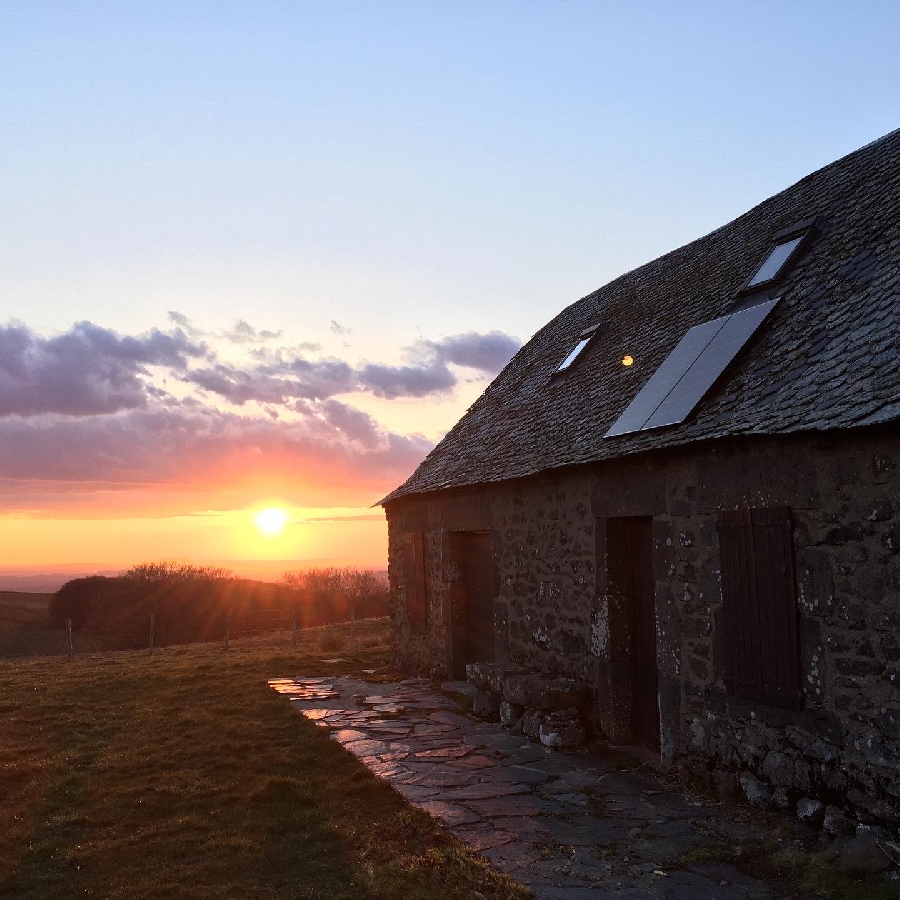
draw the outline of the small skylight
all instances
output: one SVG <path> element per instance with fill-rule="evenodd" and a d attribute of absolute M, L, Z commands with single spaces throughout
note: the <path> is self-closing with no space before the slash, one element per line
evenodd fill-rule
<path fill-rule="evenodd" d="M 570 367 L 590 341 L 590 337 L 582 338 L 575 347 L 560 365 L 556 371 L 563 371 Z"/>
<path fill-rule="evenodd" d="M 800 235 L 776 245 L 751 279 L 747 284 L 748 289 L 772 281 L 777 277 L 784 266 L 803 239 L 804 235 Z"/>
<path fill-rule="evenodd" d="M 578 358 L 593 338 L 599 331 L 599 324 L 583 330 L 579 336 L 579 341 L 569 354 L 558 367 L 556 371 L 558 373 L 567 370 Z"/>

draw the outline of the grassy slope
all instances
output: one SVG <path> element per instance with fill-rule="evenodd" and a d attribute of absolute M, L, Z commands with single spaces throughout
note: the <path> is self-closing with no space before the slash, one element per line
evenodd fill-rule
<path fill-rule="evenodd" d="M 169 648 L 156 654 L 120 653 L 66 660 L 46 659 L 0 665 L 0 897 L 209 898 L 471 898 L 474 889 L 491 898 L 526 897 L 527 893 L 440 832 L 427 815 L 415 809 L 266 686 L 266 677 L 336 672 L 311 642 L 296 652 L 244 643 L 226 652 L 216 645 Z M 384 644 L 353 653 L 351 666 L 384 664 Z"/>
<path fill-rule="evenodd" d="M 29 624 L 45 624 L 47 620 L 48 609 L 50 599 L 53 595 L 49 593 L 34 593 L 11 591 L 0 591 L 0 630 L 6 630 Z"/>
<path fill-rule="evenodd" d="M 0 660 L 40 656 L 66 655 L 67 650 L 65 631 L 51 627 L 48 616 L 51 593 L 39 593 L 0 591 Z M 78 633 L 74 635 L 75 652 L 92 652 L 106 649 L 110 643 L 102 638 Z"/>

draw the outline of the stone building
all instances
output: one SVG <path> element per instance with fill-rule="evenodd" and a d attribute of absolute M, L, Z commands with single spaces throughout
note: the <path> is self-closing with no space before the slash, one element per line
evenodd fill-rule
<path fill-rule="evenodd" d="M 524 712 L 535 730 L 548 706 L 528 699 L 522 672 L 560 679 L 547 689 L 565 692 L 596 739 L 643 747 L 664 761 L 703 772 L 723 788 L 740 784 L 751 798 L 786 804 L 813 797 L 889 821 L 900 818 L 900 314 L 900 130 L 802 179 L 722 228 L 621 277 L 566 308 L 530 340 L 407 481 L 382 501 L 388 517 L 394 663 L 409 671 L 461 678 L 468 664 L 483 662 L 510 724 Z"/>

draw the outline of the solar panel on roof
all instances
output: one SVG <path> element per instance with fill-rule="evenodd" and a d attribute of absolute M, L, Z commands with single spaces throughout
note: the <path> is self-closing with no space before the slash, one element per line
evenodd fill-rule
<path fill-rule="evenodd" d="M 683 422 L 776 305 L 780 298 L 776 298 L 690 329 L 605 436 L 609 437 Z M 689 346 L 700 349 L 695 354 Z"/>
<path fill-rule="evenodd" d="M 641 430 L 644 424 L 714 337 L 717 332 L 725 323 L 728 317 L 722 317 L 691 328 L 671 352 L 618 419 L 604 436 L 609 437 Z"/>
<path fill-rule="evenodd" d="M 680 423 L 687 417 L 760 325 L 777 302 L 777 298 L 727 316 L 726 322 L 677 384 L 641 428 L 646 429 Z"/>
<path fill-rule="evenodd" d="M 768 282 L 776 277 L 793 252 L 803 239 L 804 235 L 800 236 L 780 244 L 774 248 L 747 285 L 748 288 Z"/>

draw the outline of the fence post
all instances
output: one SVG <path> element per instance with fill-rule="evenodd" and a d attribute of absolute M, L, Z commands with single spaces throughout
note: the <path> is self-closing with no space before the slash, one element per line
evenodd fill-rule
<path fill-rule="evenodd" d="M 150 615 L 150 629 L 149 652 L 151 656 L 153 654 L 154 644 L 155 620 L 155 613 L 151 612 Z"/>
<path fill-rule="evenodd" d="M 297 648 L 297 632 L 296 611 L 293 607 L 291 611 L 292 635 L 292 645 L 295 652 Z"/>
<path fill-rule="evenodd" d="M 72 626 L 72 622 L 71 618 L 66 618 L 67 644 L 67 657 L 70 662 L 72 659 L 74 650 L 73 645 Z"/>
<path fill-rule="evenodd" d="M 230 637 L 230 622 L 231 616 L 230 611 L 226 617 L 224 648 L 226 651 L 229 649 Z"/>

